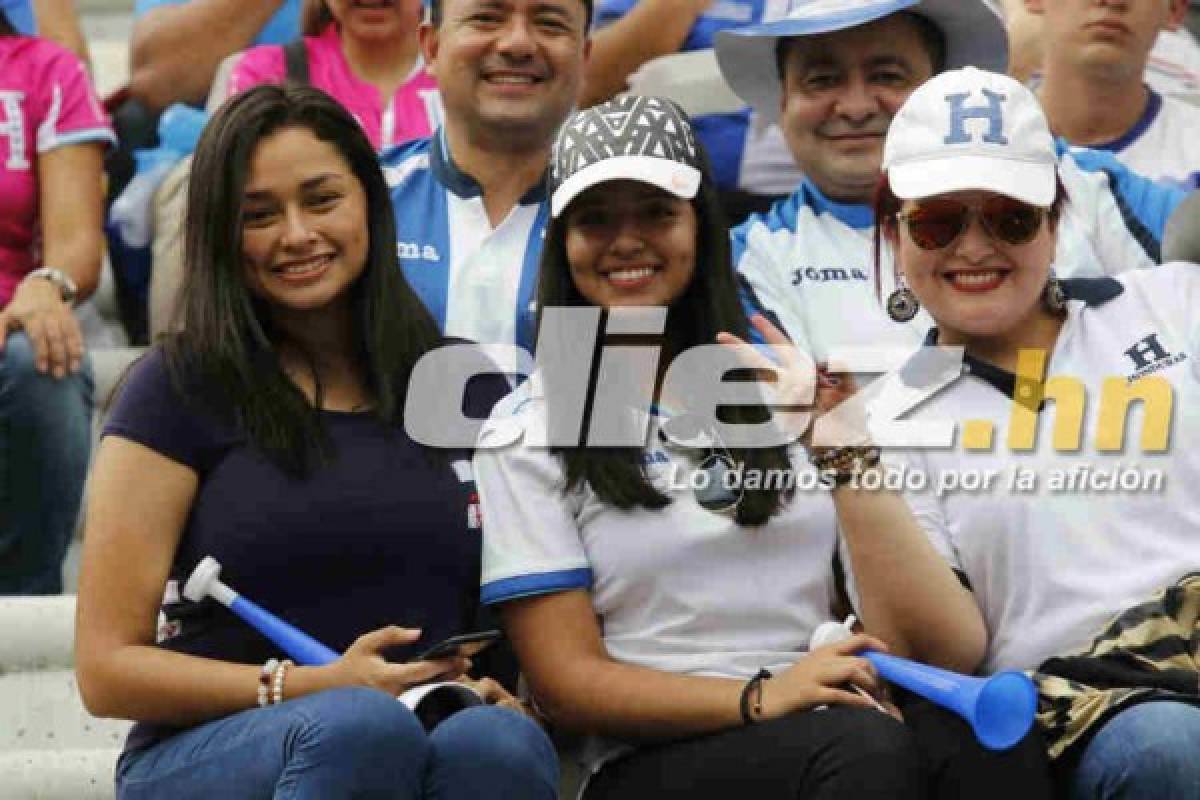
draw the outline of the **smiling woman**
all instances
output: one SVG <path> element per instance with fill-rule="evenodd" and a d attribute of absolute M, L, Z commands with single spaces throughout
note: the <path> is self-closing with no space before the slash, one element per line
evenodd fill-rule
<path fill-rule="evenodd" d="M 483 431 L 475 460 L 484 517 L 483 600 L 498 606 L 540 707 L 557 723 L 587 736 L 581 756 L 591 773 L 584 800 L 753 797 L 759 800 L 810 798 L 1046 798 L 1039 745 L 1031 740 L 1004 756 L 985 755 L 960 723 L 915 706 L 921 725 L 905 726 L 875 701 L 882 683 L 860 650 L 883 648 L 971 668 L 983 631 L 964 592 L 893 493 L 858 491 L 854 479 L 879 467 L 870 448 L 727 447 L 709 409 L 666 379 L 672 360 L 694 347 L 745 340 L 749 325 L 738 303 L 727 232 L 709 165 L 688 117 L 668 100 L 624 95 L 570 117 L 556 139 L 551 165 L 552 215 L 542 254 L 538 301 L 543 326 L 556 306 L 598 316 L 627 353 L 655 354 L 622 371 L 597 357 L 584 386 L 567 385 L 576 365 L 539 362 L 539 371 L 500 405 Z M 837 561 L 858 578 L 866 631 L 838 645 L 813 646 L 817 626 L 841 618 Z M 516 423 L 528 431 L 576 431 L 566 447 L 500 446 Z M 721 407 L 720 423 L 763 423 L 770 415 L 761 404 Z M 784 365 L 796 364 L 783 337 L 760 318 L 755 323 Z M 809 405 L 786 368 L 780 405 Z M 829 386 L 819 393 L 817 415 L 846 391 Z M 945 631 L 950 648 L 927 651 L 928 631 Z M 633 435 L 614 447 L 596 439 L 613 429 Z M 573 409 L 581 388 L 590 404 L 581 424 Z M 925 791 L 924 764 L 936 773 L 937 789 Z M 886 571 L 857 569 L 887 559 Z"/>
<path fill-rule="evenodd" d="M 422 11 L 420 0 L 306 0 L 304 7 L 302 49 L 307 70 L 307 82 L 331 95 L 353 114 L 377 151 L 429 135 L 436 126 L 442 112 L 437 87 L 420 55 L 417 42 L 417 31 Z M 262 83 L 279 83 L 292 76 L 283 45 L 264 45 L 247 50 L 238 60 L 228 80 L 230 96 Z"/>
<path fill-rule="evenodd" d="M 365 193 L 334 146 L 317 138 L 311 131 L 301 128 L 288 128 L 264 137 L 254 155 L 245 195 L 243 245 L 247 278 L 252 292 L 273 307 L 276 316 L 300 316 L 307 312 L 336 313 L 336 303 L 348 307 L 347 288 L 359 278 L 365 268 L 368 240 Z"/>
<path fill-rule="evenodd" d="M 1200 284 L 1196 264 L 1179 263 L 1102 278 L 1057 281 L 1051 268 L 1065 193 L 1057 177 L 1055 144 L 1038 101 L 1025 87 L 1006 76 L 968 68 L 944 73 L 915 90 L 892 123 L 884 150 L 885 177 L 876 206 L 880 231 L 891 243 L 907 287 L 897 290 L 888 306 L 897 312 L 919 301 L 937 322 L 929 341 L 965 348 L 963 376 L 910 415 L 912 423 L 953 420 L 989 433 L 957 448 L 929 449 L 903 455 L 911 470 L 928 475 L 1019 474 L 1023 486 L 994 492 L 914 491 L 907 497 L 929 540 L 963 576 L 988 634 L 981 673 L 1013 669 L 1037 672 L 1042 691 L 1040 718 L 1064 795 L 1077 800 L 1195 796 L 1200 783 L 1200 710 L 1193 703 L 1199 669 L 1190 627 L 1180 636 L 1159 637 L 1173 601 L 1150 602 L 1178 591 L 1177 580 L 1200 570 L 1195 489 L 1200 482 L 1197 352 L 1200 339 L 1195 313 Z M 1122 390 L 1142 401 L 1128 422 L 1142 426 L 1140 446 L 1124 442 L 1128 402 L 1112 415 L 1109 397 L 1085 404 L 1084 393 Z M 1076 425 L 1100 432 L 1096 443 L 1059 444 L 1060 423 L 1073 416 Z M 1185 693 L 1167 692 L 1158 681 L 1166 652 L 1183 654 L 1169 667 Z M 1049 434 L 1054 414 L 1054 446 L 1044 437 L 1017 443 L 1020 417 Z M 903 370 L 910 391 L 922 380 L 915 361 Z M 1063 390 L 1069 381 L 1079 401 L 1072 404 Z M 1154 429 L 1165 431 L 1157 445 L 1147 435 Z"/>
<path fill-rule="evenodd" d="M 353 117 L 316 89 L 259 86 L 231 100 L 212 118 L 197 147 L 188 202 L 186 264 L 180 326 L 132 370 L 115 405 L 93 468 L 76 637 L 79 685 L 92 713 L 137 720 L 117 769 L 117 797 L 337 798 L 342 797 L 472 800 L 490 795 L 550 800 L 557 784 L 557 762 L 545 734 L 498 681 L 466 677 L 471 664 L 458 654 L 420 659 L 428 644 L 476 628 L 480 540 L 467 451 L 432 452 L 408 439 L 401 420 L 409 377 L 418 358 L 441 344 L 437 329 L 396 265 L 392 209 L 374 151 Z M 292 665 L 261 635 L 213 603 L 182 600 L 178 588 L 205 556 L 214 556 L 239 588 L 343 656 L 324 666 Z M 460 711 L 428 731 L 395 695 L 438 679 L 472 684 L 487 704 Z M 466 412 L 483 417 L 507 384 L 499 377 L 467 394 Z M 157 642 L 154 622 L 161 609 L 167 621 Z"/>

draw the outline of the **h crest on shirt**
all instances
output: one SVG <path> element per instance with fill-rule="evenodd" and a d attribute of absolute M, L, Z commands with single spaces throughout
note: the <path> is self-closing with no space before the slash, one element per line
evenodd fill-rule
<path fill-rule="evenodd" d="M 1163 370 L 1181 363 L 1187 359 L 1187 353 L 1171 353 L 1161 344 L 1158 333 L 1152 333 L 1141 338 L 1130 347 L 1123 352 L 1134 364 L 1134 372 L 1127 376 L 1130 383 L 1143 377 Z"/>

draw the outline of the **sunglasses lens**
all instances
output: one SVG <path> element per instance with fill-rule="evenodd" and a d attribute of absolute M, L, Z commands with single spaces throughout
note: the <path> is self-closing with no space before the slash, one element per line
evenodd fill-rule
<path fill-rule="evenodd" d="M 984 225 L 995 238 L 1012 245 L 1024 244 L 1032 240 L 1040 228 L 1043 213 L 1042 209 L 1008 197 L 999 196 L 990 198 L 982 205 L 981 214 Z"/>
<path fill-rule="evenodd" d="M 963 230 L 969 210 L 965 205 L 952 201 L 938 201 L 923 204 L 909 212 L 906 217 L 910 238 L 921 249 L 932 250 L 944 248 L 956 239 Z"/>

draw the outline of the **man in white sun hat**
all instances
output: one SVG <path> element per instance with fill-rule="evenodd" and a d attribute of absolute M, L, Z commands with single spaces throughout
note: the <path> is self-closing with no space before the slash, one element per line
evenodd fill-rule
<path fill-rule="evenodd" d="M 901 325 L 887 318 L 880 301 L 895 289 L 891 275 L 876 275 L 871 265 L 874 218 L 870 205 L 879 178 L 884 138 L 894 115 L 915 88 L 942 71 L 970 65 L 1003 73 L 1007 56 L 1004 25 L 993 7 L 979 0 L 792 0 L 791 12 L 781 21 L 719 33 L 716 46 L 720 68 L 735 92 L 762 113 L 778 118 L 794 158 L 806 177 L 794 194 L 734 230 L 734 257 L 748 305 L 769 315 L 819 362 L 827 359 L 831 348 L 841 346 L 916 346 L 930 325 L 923 313 Z M 1071 197 L 1059 232 L 1056 267 L 1060 275 L 1107 274 L 1156 265 L 1165 221 L 1184 195 L 1134 176 L 1107 154 L 1087 152 L 1064 155 L 1060 146 L 1059 175 Z M 981 115 L 987 98 L 977 97 L 965 102 L 964 113 Z"/>

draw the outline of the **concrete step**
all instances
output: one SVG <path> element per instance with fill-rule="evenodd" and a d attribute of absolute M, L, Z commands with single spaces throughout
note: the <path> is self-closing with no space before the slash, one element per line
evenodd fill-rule
<path fill-rule="evenodd" d="M 18 750 L 0 753 L 0 799 L 5 800 L 110 800 L 114 797 L 113 770 L 119 751 L 105 749 Z"/>

